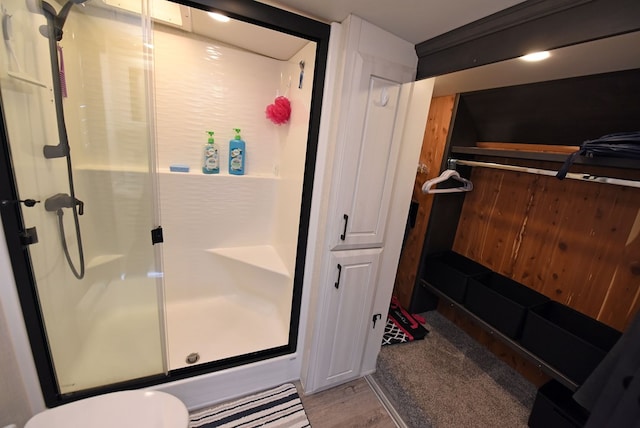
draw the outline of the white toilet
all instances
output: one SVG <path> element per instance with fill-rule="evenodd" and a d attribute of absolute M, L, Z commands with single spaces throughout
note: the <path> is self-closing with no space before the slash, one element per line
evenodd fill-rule
<path fill-rule="evenodd" d="M 157 391 L 132 390 L 111 393 L 84 399 L 47 410 L 33 416 L 26 424 L 24 428 L 73 428 L 77 427 L 94 428 L 187 428 L 189 421 L 189 417 L 187 409 L 183 402 L 172 395 Z"/>

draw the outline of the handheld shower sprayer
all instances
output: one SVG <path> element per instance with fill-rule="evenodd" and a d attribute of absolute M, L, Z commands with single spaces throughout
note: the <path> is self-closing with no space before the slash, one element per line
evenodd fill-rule
<path fill-rule="evenodd" d="M 78 215 L 83 215 L 84 211 L 84 203 L 80 200 L 67 194 L 59 193 L 46 199 L 44 205 L 46 211 L 57 212 L 63 208 L 72 208 L 77 205 L 78 207 Z"/>
<path fill-rule="evenodd" d="M 52 82 L 57 123 L 57 129 L 59 141 L 57 145 L 46 145 L 42 148 L 45 159 L 62 158 L 66 159 L 69 188 L 69 194 L 59 193 L 45 200 L 45 210 L 57 213 L 61 244 L 67 261 L 72 272 L 77 279 L 83 279 L 85 271 L 85 265 L 79 220 L 79 216 L 84 213 L 84 203 L 76 198 L 73 179 L 73 170 L 69 144 L 64 115 L 62 96 L 62 85 L 60 77 L 60 62 L 58 56 L 58 42 L 62 40 L 63 32 L 62 30 L 70 11 L 74 4 L 83 3 L 87 0 L 69 0 L 62 7 L 58 13 L 48 2 L 42 1 L 41 10 L 46 19 L 47 24 L 40 27 L 40 33 L 48 39 L 51 68 Z M 76 239 L 78 245 L 79 269 L 76 268 L 70 256 L 64 231 L 63 214 L 63 208 L 72 208 Z"/>
<path fill-rule="evenodd" d="M 62 40 L 63 32 L 62 30 L 70 11 L 74 4 L 78 4 L 83 3 L 88 0 L 70 0 L 61 7 L 60 12 L 56 12 L 55 8 L 50 4 L 44 1 L 41 4 L 41 9 L 48 23 L 39 27 L 39 32 L 49 40 L 49 47 L 51 63 L 52 80 L 55 98 L 56 113 L 58 124 L 58 133 L 59 141 L 57 145 L 45 145 L 43 148 L 44 157 L 48 159 L 64 157 L 68 157 L 70 149 L 64 119 L 62 101 L 62 89 L 59 76 L 60 70 L 60 66 L 57 49 L 58 49 L 57 43 Z"/>
<path fill-rule="evenodd" d="M 71 9 L 75 4 L 80 4 L 85 2 L 88 0 L 68 0 L 58 12 L 56 12 L 54 7 L 50 4 L 42 0 L 42 4 L 41 8 L 46 18 L 52 20 L 54 31 L 54 37 L 56 41 L 61 41 L 63 33 L 62 30 Z M 40 33 L 46 37 L 49 37 L 49 30 L 48 25 L 40 26 Z"/>

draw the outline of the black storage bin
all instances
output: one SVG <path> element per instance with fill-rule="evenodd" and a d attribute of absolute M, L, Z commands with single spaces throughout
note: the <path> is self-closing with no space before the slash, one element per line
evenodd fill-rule
<path fill-rule="evenodd" d="M 425 268 L 424 280 L 454 300 L 461 303 L 463 302 L 469 278 L 489 274 L 490 270 L 482 265 L 474 261 L 452 251 L 447 251 L 427 258 Z"/>
<path fill-rule="evenodd" d="M 521 339 L 521 343 L 524 347 L 577 384 L 582 384 L 620 337 L 621 333 L 606 325 L 558 302 L 552 301 L 533 307 L 527 313 Z"/>
<path fill-rule="evenodd" d="M 497 273 L 493 272 L 489 275 L 469 279 L 464 304 L 469 310 L 507 336 L 515 340 L 519 338 L 528 308 L 547 302 L 549 298 L 524 285 Z"/>
<path fill-rule="evenodd" d="M 551 380 L 538 389 L 536 397 L 528 422 L 528 426 L 532 428 L 575 428 L 584 426 L 589 416 L 589 412 L 572 399 L 573 392 L 555 380 Z"/>

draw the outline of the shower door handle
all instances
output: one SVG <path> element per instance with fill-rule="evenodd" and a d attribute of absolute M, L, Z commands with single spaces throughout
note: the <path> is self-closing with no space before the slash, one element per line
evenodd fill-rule
<path fill-rule="evenodd" d="M 337 290 L 338 288 L 339 290 L 342 267 L 339 263 L 337 266 L 338 272 L 338 276 L 337 280 L 334 285 Z"/>

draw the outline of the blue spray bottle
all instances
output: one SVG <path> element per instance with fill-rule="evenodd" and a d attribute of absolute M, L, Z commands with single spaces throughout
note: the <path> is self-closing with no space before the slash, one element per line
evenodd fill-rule
<path fill-rule="evenodd" d="M 243 175 L 245 168 L 245 142 L 241 139 L 240 132 L 241 130 L 237 128 L 233 128 L 236 134 L 234 139 L 230 140 L 229 151 L 229 173 L 233 175 Z"/>
<path fill-rule="evenodd" d="M 205 174 L 215 174 L 219 173 L 219 154 L 218 149 L 214 142 L 214 137 L 213 139 L 214 131 L 206 131 L 209 135 L 208 141 L 204 148 L 202 172 Z"/>

